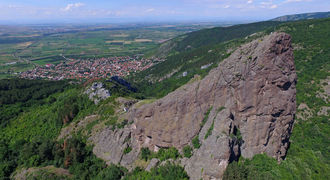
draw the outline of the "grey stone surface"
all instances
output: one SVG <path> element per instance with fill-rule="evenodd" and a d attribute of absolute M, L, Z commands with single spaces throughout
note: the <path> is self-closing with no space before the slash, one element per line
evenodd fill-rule
<path fill-rule="evenodd" d="M 145 170 L 150 172 L 150 170 L 156 166 L 158 166 L 156 165 L 160 162 L 159 161 L 157 158 L 153 158 L 153 160 L 152 158 L 146 169 Z"/>
<path fill-rule="evenodd" d="M 105 89 L 102 82 L 95 82 L 90 86 L 92 87 L 87 88 L 85 92 L 83 93 L 87 94 L 90 100 L 94 101 L 95 105 L 96 104 L 100 103 L 98 102 L 105 99 L 111 96 L 109 90 Z"/>
<path fill-rule="evenodd" d="M 198 135 L 202 144 L 201 148 L 196 150 L 191 158 L 182 163 L 192 179 L 217 179 L 221 178 L 229 162 L 241 155 L 246 158 L 251 158 L 254 154 L 264 153 L 279 160 L 285 157 L 293 125 L 296 108 L 295 98 L 296 94 L 296 75 L 294 67 L 293 53 L 291 45 L 291 37 L 284 33 L 272 33 L 272 34 L 243 45 L 234 52 L 216 68 L 212 70 L 204 79 L 191 82 L 162 98 L 150 104 L 146 104 L 131 110 L 130 117 L 134 122 L 133 136 L 140 146 L 148 147 L 153 150 L 163 147 L 175 147 L 179 149 L 190 143 L 192 138 Z M 201 129 L 200 125 L 206 113 L 211 106 L 212 108 L 206 123 Z M 205 138 L 207 131 L 212 133 Z"/>
<path fill-rule="evenodd" d="M 138 158 L 139 152 L 139 147 L 135 146 L 137 145 L 131 137 L 131 128 L 126 126 L 125 128 L 113 130 L 109 128 L 106 128 L 101 131 L 96 133 L 87 140 L 92 142 L 94 146 L 93 153 L 98 157 L 104 160 L 108 164 L 119 164 L 129 169 L 132 169 L 134 161 Z M 127 154 L 124 153 L 124 150 L 130 146 L 133 150 Z"/>

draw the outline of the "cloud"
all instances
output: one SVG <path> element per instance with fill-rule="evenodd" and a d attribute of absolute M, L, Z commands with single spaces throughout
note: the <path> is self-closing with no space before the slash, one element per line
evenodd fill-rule
<path fill-rule="evenodd" d="M 274 9 L 278 7 L 278 6 L 274 4 L 275 5 L 270 6 L 271 9 Z"/>
<path fill-rule="evenodd" d="M 74 8 L 78 8 L 84 6 L 85 4 L 79 2 L 77 3 L 67 4 L 67 6 L 66 7 L 61 9 L 63 11 L 70 11 L 74 9 Z"/>
<path fill-rule="evenodd" d="M 267 1 L 261 2 L 259 7 L 264 8 L 270 9 L 274 9 L 278 8 L 279 5 L 282 5 L 280 4 L 273 4 L 273 1 L 271 0 L 269 1 Z"/>
<path fill-rule="evenodd" d="M 303 0 L 286 0 L 285 3 L 296 2 L 301 2 Z"/>
<path fill-rule="evenodd" d="M 225 9 L 230 8 L 230 5 L 225 5 L 224 7 Z"/>
<path fill-rule="evenodd" d="M 20 7 L 16 5 L 15 5 L 8 5 L 8 8 L 11 8 L 16 9 Z"/>
<path fill-rule="evenodd" d="M 155 11 L 155 9 L 154 8 L 150 8 L 144 11 L 147 12 L 147 13 Z"/>
<path fill-rule="evenodd" d="M 253 2 L 253 0 L 248 0 L 247 3 L 248 4 L 254 3 Z"/>

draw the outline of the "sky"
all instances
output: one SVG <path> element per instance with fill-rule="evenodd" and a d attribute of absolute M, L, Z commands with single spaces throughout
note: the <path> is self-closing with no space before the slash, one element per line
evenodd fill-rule
<path fill-rule="evenodd" d="M 330 0 L 0 0 L 0 21 L 16 23 L 25 22 L 66 22 L 75 21 L 86 22 L 96 20 L 110 23 L 117 21 L 127 22 L 142 21 L 211 21 L 251 20 L 267 20 L 278 16 L 292 14 L 311 12 L 319 12 L 330 11 Z"/>

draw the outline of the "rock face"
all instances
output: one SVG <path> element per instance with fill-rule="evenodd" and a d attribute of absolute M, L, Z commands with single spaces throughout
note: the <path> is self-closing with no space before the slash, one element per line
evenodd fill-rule
<path fill-rule="evenodd" d="M 101 100 L 107 99 L 106 98 L 110 97 L 110 93 L 108 89 L 103 88 L 103 83 L 101 82 L 96 82 L 92 84 L 92 86 L 87 89 L 84 93 L 87 94 L 90 100 L 94 101 L 95 104 L 99 104 L 97 103 Z"/>
<path fill-rule="evenodd" d="M 150 172 L 152 168 L 154 168 L 159 162 L 159 160 L 155 158 L 151 159 L 151 160 L 146 169 L 145 170 Z"/>
<path fill-rule="evenodd" d="M 126 126 L 125 128 L 113 130 L 107 128 L 90 137 L 88 140 L 94 144 L 93 153 L 99 158 L 103 159 L 108 164 L 119 164 L 129 169 L 132 169 L 134 165 L 133 166 L 134 161 L 138 158 L 139 152 L 139 148 L 135 142 L 131 137 L 131 129 Z M 132 147 L 133 150 L 126 154 L 125 155 L 124 150 L 129 147 Z"/>
<path fill-rule="evenodd" d="M 240 47 L 228 58 L 222 62 L 203 79 L 193 81 L 151 104 L 146 104 L 131 110 L 130 120 L 134 120 L 133 137 L 140 146 L 148 147 L 153 150 L 157 150 L 162 147 L 174 147 L 181 149 L 186 145 L 191 143 L 192 138 L 198 135 L 202 146 L 195 150 L 193 156 L 182 163 L 192 179 L 203 179 L 221 178 L 225 169 L 230 161 L 237 159 L 240 155 L 246 158 L 251 158 L 254 154 L 265 153 L 279 160 L 285 157 L 293 125 L 296 108 L 295 98 L 296 92 L 296 77 L 290 36 L 283 33 L 272 33 L 272 34 L 253 41 Z M 208 121 L 201 127 L 203 117 Z M 210 110 L 209 116 L 204 115 Z"/>

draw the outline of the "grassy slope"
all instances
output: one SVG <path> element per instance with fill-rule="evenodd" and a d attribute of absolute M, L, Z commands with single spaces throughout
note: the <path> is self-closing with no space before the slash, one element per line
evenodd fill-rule
<path fill-rule="evenodd" d="M 204 46 L 210 46 L 224 42 L 245 37 L 256 32 L 258 32 L 268 28 L 273 27 L 281 23 L 282 22 L 268 21 L 260 22 L 246 24 L 242 24 L 226 27 L 217 27 L 193 32 L 182 35 L 167 42 L 163 44 L 157 49 L 152 51 L 152 53 L 147 56 L 165 56 L 174 55 L 183 52 L 189 52 L 195 49 L 199 49 Z"/>
<path fill-rule="evenodd" d="M 242 38 L 249 35 L 263 30 L 270 27 L 280 24 L 279 22 L 266 21 L 264 22 L 259 22 L 247 24 L 236 25 L 228 27 L 219 27 L 210 29 L 206 29 L 188 34 L 186 38 L 185 38 L 179 43 L 175 49 L 175 50 L 180 52 L 184 51 L 188 47 L 186 46 L 191 46 L 193 48 L 199 48 L 203 46 L 208 45 L 208 46 L 216 44 L 234 39 L 241 38 Z"/>
<path fill-rule="evenodd" d="M 225 179 L 231 179 L 235 177 L 239 179 L 323 179 L 330 176 L 330 153 L 329 149 L 330 145 L 329 137 L 330 131 L 329 120 L 329 116 L 318 116 L 317 113 L 322 106 L 330 107 L 329 102 L 326 102 L 317 96 L 322 90 L 321 80 L 330 76 L 329 70 L 330 68 L 330 36 L 329 32 L 330 28 L 330 19 L 322 19 L 318 20 L 311 20 L 288 23 L 278 26 L 277 30 L 289 33 L 292 37 L 292 42 L 295 47 L 299 47 L 294 52 L 296 69 L 298 74 L 297 95 L 297 107 L 302 103 L 307 104 L 313 115 L 305 120 L 300 119 L 296 119 L 295 125 L 293 131 L 290 141 L 292 142 L 285 160 L 279 166 L 275 160 L 264 155 L 257 155 L 251 160 L 247 160 L 241 159 L 239 163 L 234 163 L 229 166 L 226 173 Z"/>

